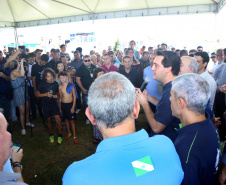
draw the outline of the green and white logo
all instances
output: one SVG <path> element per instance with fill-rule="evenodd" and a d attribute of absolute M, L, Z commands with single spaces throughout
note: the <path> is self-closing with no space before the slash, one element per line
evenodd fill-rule
<path fill-rule="evenodd" d="M 132 165 L 134 168 L 135 173 L 137 177 L 147 173 L 154 170 L 154 167 L 151 160 L 149 156 L 143 158 L 132 162 Z"/>

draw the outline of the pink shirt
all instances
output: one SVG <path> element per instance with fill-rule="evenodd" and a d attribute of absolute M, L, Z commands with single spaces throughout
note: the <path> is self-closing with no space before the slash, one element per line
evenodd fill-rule
<path fill-rule="evenodd" d="M 116 71 L 117 73 L 118 69 L 118 68 L 112 64 L 111 65 L 109 69 L 107 68 L 105 64 L 101 66 L 101 67 L 105 69 L 105 73 L 112 72 L 112 71 Z"/>

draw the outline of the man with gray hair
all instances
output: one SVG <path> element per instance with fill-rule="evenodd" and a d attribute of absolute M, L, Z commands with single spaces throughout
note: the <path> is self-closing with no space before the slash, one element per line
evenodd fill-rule
<path fill-rule="evenodd" d="M 181 63 L 179 75 L 190 73 L 197 73 L 198 71 L 198 63 L 196 59 L 194 57 L 184 56 L 185 57 L 181 57 Z"/>
<path fill-rule="evenodd" d="M 131 82 L 124 76 L 115 72 L 111 72 L 96 79 L 91 86 L 88 96 L 88 107 L 86 110 L 86 114 L 93 125 L 97 125 L 104 138 L 99 145 L 95 154 L 81 161 L 76 162 L 69 166 L 64 175 L 62 180 L 64 185 L 81 184 L 116 185 L 123 185 L 127 184 L 132 185 L 136 185 L 140 184 L 145 185 L 151 184 L 155 185 L 159 184 L 178 185 L 182 182 L 183 177 L 183 173 L 178 156 L 172 142 L 165 136 L 157 136 L 150 138 L 149 137 L 145 130 L 135 131 L 135 119 L 137 119 L 140 109 L 140 105 L 136 98 L 135 89 Z"/>
<path fill-rule="evenodd" d="M 209 84 L 205 79 L 198 75 L 190 73 L 182 75 L 174 79 L 172 83 L 171 95 L 170 99 L 171 103 L 172 115 L 180 119 L 182 123 L 181 128 L 177 130 L 178 135 L 174 143 L 176 149 L 181 161 L 184 172 L 184 179 L 181 185 L 201 184 L 210 185 L 217 184 L 218 176 L 218 166 L 220 154 L 220 145 L 219 136 L 213 124 L 209 118 L 209 114 L 205 115 L 205 109 L 208 101 L 210 97 L 210 88 Z"/>

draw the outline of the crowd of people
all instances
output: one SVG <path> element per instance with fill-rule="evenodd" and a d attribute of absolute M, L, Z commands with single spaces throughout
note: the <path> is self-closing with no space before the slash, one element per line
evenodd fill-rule
<path fill-rule="evenodd" d="M 40 48 L 31 53 L 24 53 L 21 49 L 13 50 L 9 55 L 0 51 L 0 106 L 2 114 L 0 116 L 0 144 L 7 140 L 6 144 L 0 146 L 0 155 L 2 159 L 0 165 L 0 183 L 3 176 L 5 181 L 16 179 L 15 175 L 7 176 L 8 172 L 4 170 L 3 166 L 11 165 L 8 161 L 11 137 L 7 131 L 7 124 L 20 120 L 22 136 L 26 134 L 26 126 L 35 127 L 31 120 L 37 119 L 37 113 L 45 120 L 49 133 L 50 144 L 55 142 L 52 126 L 53 117 L 57 125 L 58 136 L 57 143 L 61 145 L 63 141 L 62 130 L 62 122 L 66 122 L 67 134 L 64 139 L 73 138 L 74 145 L 79 143 L 76 133 L 76 116 L 82 109 L 82 103 L 86 120 L 84 124 L 93 124 L 93 143 L 98 145 L 96 153 L 82 161 L 76 162 L 69 166 L 62 179 L 64 185 L 77 184 L 93 184 L 93 178 L 100 184 L 150 184 L 181 184 L 185 185 L 196 184 L 214 185 L 219 183 L 223 185 L 226 181 L 226 146 L 221 155 L 221 148 L 224 144 L 226 135 L 225 121 L 226 67 L 226 49 L 218 49 L 209 55 L 201 46 L 191 50 L 168 48 L 166 42 L 156 47 L 142 47 L 139 52 L 135 48 L 137 43 L 132 39 L 126 49 L 113 52 L 110 46 L 100 54 L 93 50 L 87 55 L 83 55 L 81 46 L 75 49 L 73 60 L 66 51 L 66 45 L 61 45 L 59 49 L 52 49 L 48 54 L 43 54 Z M 135 123 L 142 105 L 147 122 L 147 128 L 136 132 Z M 20 166 L 22 151 L 18 154 L 14 151 L 12 155 L 12 163 L 13 171 L 21 173 Z M 150 80 L 143 92 L 140 88 L 147 76 Z M 207 68 L 211 58 L 213 66 Z M 16 114 L 16 108 L 19 112 L 19 120 Z M 24 182 L 22 176 L 17 180 Z M 84 179 L 84 174 L 90 177 Z"/>

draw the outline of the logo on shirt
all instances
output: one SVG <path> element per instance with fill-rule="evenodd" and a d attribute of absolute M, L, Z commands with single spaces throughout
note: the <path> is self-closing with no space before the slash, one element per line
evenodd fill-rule
<path fill-rule="evenodd" d="M 154 170 L 154 167 L 151 160 L 149 156 L 143 158 L 132 162 L 132 165 L 134 169 L 135 173 L 137 177 L 147 173 Z"/>

